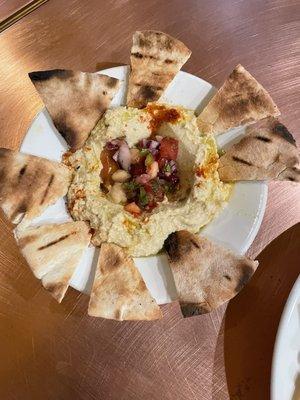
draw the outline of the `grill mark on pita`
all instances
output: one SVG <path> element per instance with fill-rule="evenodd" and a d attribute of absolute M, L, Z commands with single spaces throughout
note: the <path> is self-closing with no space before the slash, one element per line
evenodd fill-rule
<path fill-rule="evenodd" d="M 241 274 L 240 276 L 237 284 L 235 290 L 236 293 L 239 293 L 247 283 L 250 279 L 253 273 L 253 269 L 248 265 L 247 264 L 243 264 L 241 267 Z"/>
<path fill-rule="evenodd" d="M 35 82 L 36 81 L 44 81 L 50 79 L 54 77 L 61 79 L 65 79 L 69 78 L 73 76 L 73 72 L 68 70 L 56 69 L 52 70 L 46 71 L 37 71 L 31 72 L 28 74 L 30 79 Z"/>
<path fill-rule="evenodd" d="M 136 53 L 131 53 L 131 57 L 132 56 L 136 58 L 142 59 L 143 58 L 147 58 L 155 60 L 157 60 L 157 57 L 151 55 L 145 54 L 143 54 L 139 52 L 134 52 Z"/>
<path fill-rule="evenodd" d="M 251 166 L 254 165 L 249 162 L 236 156 L 233 156 L 232 159 L 237 162 L 250 166 Z"/>
<path fill-rule="evenodd" d="M 165 59 L 165 61 L 163 61 L 167 64 L 169 64 L 173 63 L 173 60 L 169 59 Z"/>
<path fill-rule="evenodd" d="M 225 278 L 229 281 L 233 280 L 232 279 L 229 275 L 225 274 L 224 277 Z"/>
<path fill-rule="evenodd" d="M 46 188 L 45 190 L 42 198 L 40 204 L 41 205 L 43 204 L 48 194 L 50 187 L 53 182 L 54 178 L 54 174 L 51 175 Z"/>
<path fill-rule="evenodd" d="M 27 167 L 27 165 L 24 166 L 20 169 L 18 178 L 19 182 L 20 182 L 22 178 L 26 171 Z"/>
<path fill-rule="evenodd" d="M 271 139 L 268 138 L 263 136 L 258 135 L 256 136 L 255 137 L 255 138 L 261 141 L 266 142 L 266 143 L 271 142 Z"/>
<path fill-rule="evenodd" d="M 51 246 L 52 246 L 66 239 L 72 235 L 76 234 L 77 232 L 73 231 L 75 232 L 72 232 L 61 237 L 51 242 L 50 242 L 47 244 L 38 248 L 38 250 L 43 250 L 50 247 Z"/>
<path fill-rule="evenodd" d="M 288 177 L 287 178 L 289 181 L 293 181 L 294 183 L 295 179 L 296 178 L 291 177 Z"/>
<path fill-rule="evenodd" d="M 274 126 L 273 131 L 273 133 L 279 136 L 293 145 L 296 146 L 296 142 L 293 136 L 292 135 L 284 125 L 280 123 L 278 123 Z"/>
<path fill-rule="evenodd" d="M 103 91 L 102 93 L 104 96 L 107 95 L 107 91 Z"/>

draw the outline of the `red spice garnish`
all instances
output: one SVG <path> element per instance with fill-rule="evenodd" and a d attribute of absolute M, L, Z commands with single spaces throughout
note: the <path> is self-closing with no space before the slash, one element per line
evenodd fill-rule
<path fill-rule="evenodd" d="M 111 178 L 114 172 L 116 172 L 119 168 L 119 167 L 116 161 L 112 158 L 113 152 L 104 148 L 101 153 L 100 155 L 100 159 L 102 164 L 102 169 L 100 174 L 102 181 L 103 182 L 105 186 L 107 186 L 112 183 L 112 179 Z"/>
<path fill-rule="evenodd" d="M 62 161 L 66 166 L 70 167 L 71 165 L 70 160 L 69 162 L 69 158 L 73 153 L 70 151 L 65 152 L 62 156 Z"/>
<path fill-rule="evenodd" d="M 202 177 L 207 178 L 216 170 L 217 166 L 218 156 L 214 156 L 216 155 L 212 156 L 211 157 L 208 161 L 205 166 L 201 167 L 201 166 L 197 168 L 195 172 L 198 177 Z"/>
<path fill-rule="evenodd" d="M 150 126 L 149 127 L 152 133 L 156 132 L 163 122 L 175 123 L 180 117 L 180 113 L 174 108 L 168 108 L 163 105 L 151 104 L 149 104 L 146 108 L 147 111 L 151 116 Z"/>

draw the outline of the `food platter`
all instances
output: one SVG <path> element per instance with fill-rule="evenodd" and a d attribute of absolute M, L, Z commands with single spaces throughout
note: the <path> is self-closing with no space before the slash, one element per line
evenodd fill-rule
<path fill-rule="evenodd" d="M 235 184 L 229 203 L 219 216 L 206 226 L 201 232 L 206 237 L 233 250 L 239 254 L 245 254 L 255 237 L 262 221 L 267 198 L 267 184 L 263 182 L 241 182 Z M 68 149 L 67 145 L 55 128 L 45 108 L 37 115 L 27 133 L 20 148 L 22 152 L 48 158 L 52 160 L 60 161 L 62 154 Z M 161 97 L 160 102 L 183 106 L 200 112 L 215 92 L 214 88 L 207 82 L 190 74 L 180 71 Z M 167 262 L 166 256 L 162 254 L 154 256 L 135 259 L 136 265 L 140 271 L 152 295 L 160 305 L 176 299 L 176 291 L 172 275 Z M 71 286 L 81 291 L 90 292 L 95 268 L 98 250 L 91 246 L 86 251 L 71 280 Z M 43 223 L 64 222 L 72 219 L 67 211 L 64 199 L 60 199 L 33 222 L 37 225 Z M 98 71 L 103 74 L 123 80 L 121 88 L 111 103 L 111 107 L 125 104 L 126 89 L 129 69 L 124 66 Z M 240 138 L 244 133 L 244 129 L 240 128 L 229 131 L 217 138 L 218 146 L 222 148 Z"/>
<path fill-rule="evenodd" d="M 271 381 L 271 400 L 287 400 L 298 399 L 300 395 L 300 387 L 299 383 L 300 369 L 299 354 L 300 356 L 300 276 L 295 283 L 286 303 L 281 319 L 274 348 Z"/>

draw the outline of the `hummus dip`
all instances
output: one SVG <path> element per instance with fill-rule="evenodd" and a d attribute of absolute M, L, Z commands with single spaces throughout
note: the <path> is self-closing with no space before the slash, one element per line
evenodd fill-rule
<path fill-rule="evenodd" d="M 103 242 L 111 242 L 126 248 L 131 256 L 146 256 L 158 253 L 162 248 L 165 240 L 172 232 L 185 229 L 191 232 L 196 233 L 214 217 L 227 203 L 232 185 L 221 183 L 217 172 L 218 162 L 217 148 L 214 137 L 202 135 L 197 127 L 196 118 L 193 111 L 177 107 L 152 103 L 144 109 L 121 107 L 108 110 L 97 124 L 91 133 L 83 148 L 65 157 L 65 162 L 73 168 L 73 180 L 68 192 L 68 207 L 72 216 L 76 220 L 82 220 L 89 221 L 93 234 L 92 243 L 98 247 Z M 155 133 L 161 137 L 175 138 L 178 142 L 178 152 L 177 163 L 180 180 L 180 189 L 176 195 L 175 199 L 164 198 L 155 208 L 138 216 L 126 211 L 123 204 L 117 204 L 113 202 L 108 194 L 101 190 L 102 184 L 101 171 L 103 167 L 101 160 L 101 155 L 107 143 L 118 138 L 123 138 L 131 148 L 140 141 L 153 135 L 155 129 Z M 169 122 L 157 120 L 156 108 L 176 111 L 178 118 Z"/>

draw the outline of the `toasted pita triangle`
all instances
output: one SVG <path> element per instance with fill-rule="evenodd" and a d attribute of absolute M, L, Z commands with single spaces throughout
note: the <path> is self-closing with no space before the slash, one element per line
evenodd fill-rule
<path fill-rule="evenodd" d="M 86 73 L 78 71 L 62 70 L 57 70 L 30 72 L 29 76 L 36 89 L 40 95 L 57 129 L 68 143 L 72 150 L 76 150 L 82 147 L 92 129 L 110 104 L 119 87 L 119 82 L 117 79 L 95 73 Z"/>
<path fill-rule="evenodd" d="M 127 97 L 127 105 L 133 107 L 143 108 L 150 102 L 158 100 L 164 91 L 191 55 L 191 51 L 180 41 L 164 33 L 155 31 L 136 31 L 133 36 L 133 44 L 131 50 L 131 71 L 129 79 L 129 83 Z"/>
<path fill-rule="evenodd" d="M 0 148 L 0 205 L 9 220 L 16 224 L 22 222 L 24 225 L 42 213 L 47 207 L 66 194 L 70 183 L 71 173 L 65 165 L 39 157 L 24 154 L 4 148 Z"/>
<path fill-rule="evenodd" d="M 58 224 L 52 224 L 24 229 L 15 229 L 15 237 L 22 253 L 30 267 L 33 273 L 37 278 L 42 280 L 43 285 L 59 303 L 61 302 L 67 290 L 71 278 L 82 256 L 90 241 L 89 229 L 86 223 L 81 221 Z"/>
<path fill-rule="evenodd" d="M 291 134 L 284 125 L 274 118 L 268 118 L 256 124 L 247 128 L 247 135 L 238 142 L 230 147 L 224 155 L 220 158 L 218 171 L 221 180 L 226 181 L 253 180 L 283 180 L 300 181 L 300 172 L 297 166 L 300 162 L 299 157 L 299 150 L 297 149 L 295 140 Z"/>
<path fill-rule="evenodd" d="M 275 117 L 280 115 L 279 110 L 268 93 L 243 66 L 238 65 L 229 76 L 226 80 L 223 85 L 218 91 L 198 117 L 198 125 L 201 132 L 206 134 L 209 133 L 217 135 L 230 129 L 241 125 L 253 123 L 264 118 L 271 116 Z"/>
<path fill-rule="evenodd" d="M 258 266 L 258 262 L 250 260 L 245 257 L 236 255 L 230 251 L 213 243 L 207 239 L 193 234 L 186 231 L 179 231 L 170 235 L 165 242 L 165 248 L 168 254 L 171 269 L 174 277 L 182 312 L 185 317 L 207 313 L 213 310 L 236 295 L 247 283 Z"/>
<path fill-rule="evenodd" d="M 92 316 L 120 320 L 152 320 L 161 318 L 162 315 L 159 307 L 151 296 L 142 278 L 131 257 L 120 247 L 114 244 L 109 244 L 105 243 L 101 247 L 97 268 L 89 305 L 88 314 Z"/>

